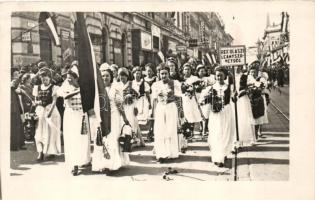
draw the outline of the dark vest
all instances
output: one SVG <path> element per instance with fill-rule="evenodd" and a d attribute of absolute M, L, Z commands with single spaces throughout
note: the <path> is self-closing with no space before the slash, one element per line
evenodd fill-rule
<path fill-rule="evenodd" d="M 145 95 L 145 82 L 143 78 L 141 85 L 140 83 L 139 94 L 139 98 Z"/>
<path fill-rule="evenodd" d="M 42 102 L 42 106 L 45 107 L 53 102 L 52 91 L 53 85 L 52 85 L 48 88 L 46 90 L 42 90 L 39 84 L 38 89 L 38 97 L 36 98 Z"/>

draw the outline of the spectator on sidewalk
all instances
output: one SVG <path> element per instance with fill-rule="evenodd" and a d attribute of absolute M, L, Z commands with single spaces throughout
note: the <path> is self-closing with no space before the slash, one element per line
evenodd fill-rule
<path fill-rule="evenodd" d="M 18 88 L 20 81 L 18 73 L 18 71 L 14 71 L 12 74 L 13 81 L 12 79 L 11 84 L 11 115 L 10 134 L 11 132 L 10 139 L 10 150 L 12 151 L 16 151 L 22 149 L 25 144 L 24 141 L 24 133 L 22 119 L 21 117 L 22 113 L 22 109 L 18 95 L 19 93 L 20 95 L 20 91 Z"/>

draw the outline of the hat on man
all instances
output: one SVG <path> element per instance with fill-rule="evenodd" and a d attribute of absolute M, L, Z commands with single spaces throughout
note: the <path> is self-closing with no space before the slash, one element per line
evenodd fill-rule
<path fill-rule="evenodd" d="M 39 69 L 46 67 L 48 68 L 48 64 L 44 61 L 40 61 L 37 65 Z"/>

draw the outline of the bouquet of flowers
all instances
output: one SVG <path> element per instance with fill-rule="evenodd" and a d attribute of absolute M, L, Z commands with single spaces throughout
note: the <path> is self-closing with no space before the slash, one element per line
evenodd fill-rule
<path fill-rule="evenodd" d="M 262 96 L 262 90 L 264 87 L 264 85 L 262 84 L 254 84 L 249 86 L 247 91 L 250 101 L 252 107 L 253 117 L 256 119 L 264 115 L 264 100 Z"/>
<path fill-rule="evenodd" d="M 217 113 L 221 111 L 224 107 L 224 95 L 222 94 L 218 94 L 217 90 L 211 88 L 208 93 L 204 98 L 201 104 L 203 105 L 208 104 L 210 104 L 212 112 Z"/>
<path fill-rule="evenodd" d="M 136 98 L 138 97 L 138 93 L 133 89 L 132 88 L 128 88 L 128 89 L 123 90 L 123 100 L 124 104 L 125 104 L 129 105 L 133 103 Z"/>
<path fill-rule="evenodd" d="M 206 85 L 206 83 L 205 82 L 201 80 L 196 77 L 197 78 L 191 78 L 187 80 L 187 81 L 183 83 L 181 88 L 183 93 L 190 98 L 191 98 L 195 95 L 195 91 L 196 92 L 200 93 L 202 89 L 204 89 Z"/>
<path fill-rule="evenodd" d="M 159 100 L 162 102 L 167 103 L 167 100 L 168 102 L 170 95 L 171 97 L 172 91 L 170 88 L 163 88 L 158 92 Z"/>
<path fill-rule="evenodd" d="M 38 117 L 35 112 L 28 112 L 24 114 L 25 121 L 25 125 L 24 127 L 26 140 L 33 140 L 35 133 L 35 126 L 36 122 L 38 119 Z"/>

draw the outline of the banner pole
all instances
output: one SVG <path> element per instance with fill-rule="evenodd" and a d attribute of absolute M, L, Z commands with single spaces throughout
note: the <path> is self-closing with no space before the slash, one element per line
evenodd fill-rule
<path fill-rule="evenodd" d="M 238 120 L 238 113 L 237 106 L 237 102 L 236 100 L 234 104 L 235 110 L 235 120 L 236 136 L 236 143 L 240 142 L 239 141 L 239 137 Z M 237 181 L 237 159 L 238 149 L 237 145 L 234 145 L 234 153 L 235 157 L 234 166 L 234 181 Z M 233 75 L 234 89 L 234 93 L 236 90 L 236 85 L 235 70 L 235 66 L 233 66 Z"/>

